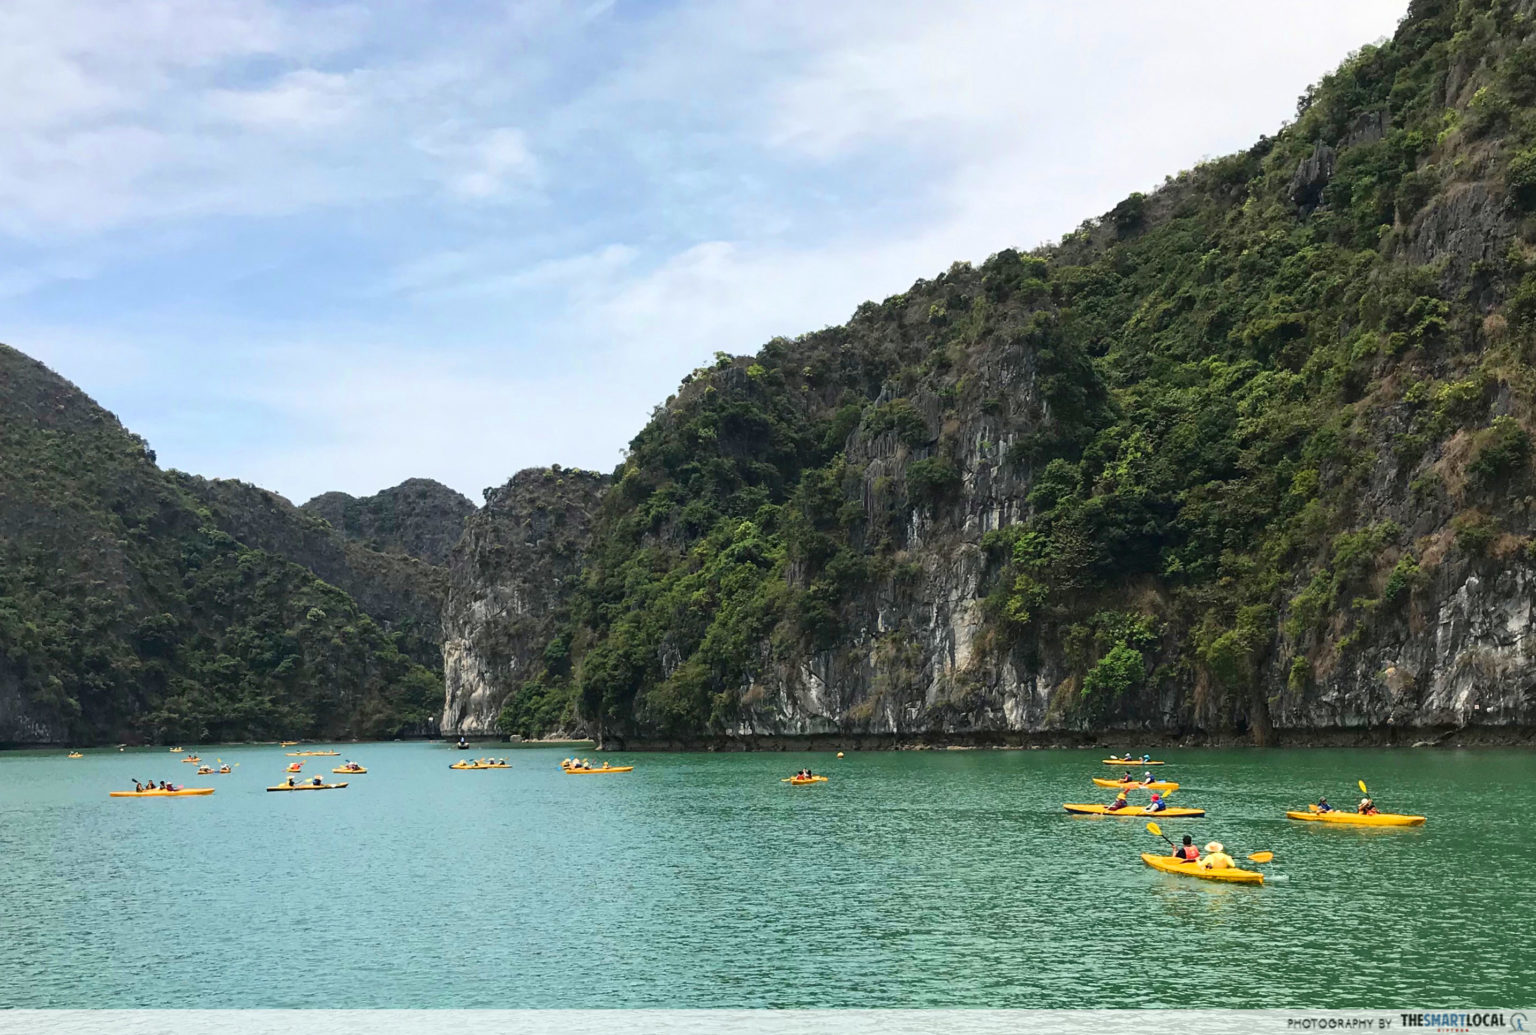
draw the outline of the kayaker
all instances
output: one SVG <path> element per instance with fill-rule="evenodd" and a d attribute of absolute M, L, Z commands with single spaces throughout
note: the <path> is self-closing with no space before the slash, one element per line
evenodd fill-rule
<path fill-rule="evenodd" d="M 134 788 L 135 792 L 142 792 L 144 788 L 141 783 L 137 779 L 133 779 Z"/>
<path fill-rule="evenodd" d="M 1141 782 L 1144 784 L 1149 784 L 1155 781 L 1153 775 L 1150 771 L 1145 771 Z"/>
<path fill-rule="evenodd" d="M 1106 807 L 1106 811 L 1117 811 L 1127 807 L 1128 803 L 1126 792 L 1122 791 L 1117 794 L 1116 799 Z"/>
<path fill-rule="evenodd" d="M 1199 849 L 1193 844 L 1191 835 L 1185 834 L 1182 839 L 1182 844 L 1174 848 L 1172 855 L 1184 862 L 1189 863 L 1196 862 L 1200 857 Z"/>
<path fill-rule="evenodd" d="M 1357 810 L 1360 815 L 1374 815 L 1379 813 L 1371 797 L 1363 797 L 1360 802 Z"/>
<path fill-rule="evenodd" d="M 1150 763 L 1151 759 L 1149 754 L 1144 753 L 1141 757 L 1141 761 L 1143 765 Z"/>
<path fill-rule="evenodd" d="M 1126 770 L 1123 774 L 1119 782 L 1125 784 L 1130 784 L 1136 782 L 1130 771 Z"/>
<path fill-rule="evenodd" d="M 1326 797 L 1320 796 L 1315 808 L 1318 813 L 1327 813 L 1333 811 L 1331 807 L 1328 803 Z"/>
<path fill-rule="evenodd" d="M 1223 844 L 1214 840 L 1205 846 L 1205 855 L 1198 865 L 1205 869 L 1223 869 L 1235 867 L 1235 861 L 1225 853 Z"/>
<path fill-rule="evenodd" d="M 318 786 L 322 785 L 323 781 L 321 777 L 317 775 L 312 780 L 312 786 Z"/>
<path fill-rule="evenodd" d="M 287 779 L 287 786 L 291 787 L 295 786 L 295 782 L 293 777 L 289 776 Z"/>
<path fill-rule="evenodd" d="M 1153 792 L 1149 803 L 1145 810 L 1148 813 L 1160 811 L 1166 808 L 1165 803 L 1158 792 Z"/>
<path fill-rule="evenodd" d="M 1132 755 L 1128 751 L 1123 756 L 1123 760 L 1128 762 L 1133 761 Z"/>

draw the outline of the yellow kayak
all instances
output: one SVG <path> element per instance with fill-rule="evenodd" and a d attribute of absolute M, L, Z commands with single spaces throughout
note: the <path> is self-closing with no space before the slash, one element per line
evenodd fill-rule
<path fill-rule="evenodd" d="M 75 759 L 84 757 L 82 753 L 72 752 L 67 755 L 68 758 Z"/>
<path fill-rule="evenodd" d="M 360 766 L 351 768 L 343 767 L 332 768 L 332 772 L 338 774 L 365 774 L 369 771 L 365 768 Z"/>
<path fill-rule="evenodd" d="M 109 797 L 127 797 L 131 798 L 146 797 L 201 796 L 214 794 L 214 788 L 184 788 L 176 791 L 167 791 L 158 789 L 132 792 L 124 791 L 109 792 Z"/>
<path fill-rule="evenodd" d="M 512 768 L 511 764 L 471 764 L 455 763 L 450 765 L 449 769 L 462 770 L 506 769 Z"/>
<path fill-rule="evenodd" d="M 1101 760 L 1103 764 L 1133 768 L 1144 766 L 1158 766 L 1167 764 L 1166 762 L 1160 761 L 1147 761 L 1120 759 L 1109 758 Z"/>
<path fill-rule="evenodd" d="M 1179 783 L 1170 781 L 1132 782 L 1128 783 L 1121 781 L 1099 778 L 1093 778 L 1093 783 L 1100 787 L 1124 789 L 1140 789 L 1173 791 L 1179 788 Z"/>
<path fill-rule="evenodd" d="M 818 775 L 807 778 L 793 777 L 788 779 L 788 783 L 793 786 L 807 785 L 817 783 L 828 782 L 829 777 Z"/>
<path fill-rule="evenodd" d="M 180 762 L 185 763 L 200 764 L 201 761 L 200 757 L 194 756 L 190 756 L 180 759 Z"/>
<path fill-rule="evenodd" d="M 1205 815 L 1205 810 L 1201 809 L 1173 807 L 1150 811 L 1141 806 L 1129 806 L 1111 811 L 1107 806 L 1099 804 L 1064 804 L 1063 808 L 1068 812 L 1076 814 L 1107 815 L 1118 817 L 1134 817 L 1151 816 L 1172 818 L 1191 817 L 1200 817 Z"/>
<path fill-rule="evenodd" d="M 1204 869 L 1197 863 L 1180 862 L 1172 857 L 1142 853 L 1141 858 L 1146 864 L 1162 872 L 1178 874 L 1209 880 L 1242 883 L 1263 884 L 1263 875 L 1259 872 L 1232 867 L 1221 869 Z"/>
<path fill-rule="evenodd" d="M 270 786 L 265 789 L 269 792 L 304 791 L 317 790 L 340 789 L 348 787 L 348 782 L 338 782 L 340 783 L 322 784 L 317 785 L 310 783 Z"/>
<path fill-rule="evenodd" d="M 292 757 L 324 757 L 339 756 L 340 753 L 336 751 L 304 751 L 300 752 L 286 752 L 287 756 Z"/>
<path fill-rule="evenodd" d="M 195 775 L 228 775 L 232 773 L 232 769 L 228 768 L 222 768 L 217 770 L 204 766 L 200 766 Z"/>
<path fill-rule="evenodd" d="M 301 742 L 295 741 L 280 741 L 280 746 L 284 747 L 295 746 Z"/>
<path fill-rule="evenodd" d="M 605 766 L 603 767 L 586 769 L 574 767 L 562 767 L 565 773 L 573 775 L 587 775 L 621 773 L 633 771 L 634 766 Z"/>
<path fill-rule="evenodd" d="M 1312 812 L 1287 811 L 1286 816 L 1292 819 L 1351 825 L 1374 826 L 1421 826 L 1427 821 L 1425 816 L 1384 813 L 1365 815 L 1354 812 L 1332 811 L 1324 813 Z"/>

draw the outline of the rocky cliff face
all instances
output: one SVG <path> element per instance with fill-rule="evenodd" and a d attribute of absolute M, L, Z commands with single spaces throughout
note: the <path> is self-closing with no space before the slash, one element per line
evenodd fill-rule
<path fill-rule="evenodd" d="M 581 571 L 590 540 L 593 519 L 610 481 L 595 473 L 554 468 L 525 470 L 488 495 L 485 506 L 468 519 L 463 537 L 451 554 L 448 598 L 443 614 L 445 699 L 441 728 L 444 735 L 498 733 L 498 720 L 509 703 L 515 704 L 524 686 L 537 669 Z M 533 733 L 573 732 L 578 720 L 563 701 L 557 703 Z"/>
<path fill-rule="evenodd" d="M 600 516 L 569 615 L 543 635 L 559 665 L 533 665 L 531 685 L 575 687 L 581 713 L 607 742 L 632 745 L 764 743 L 791 738 L 998 742 L 1079 737 L 1418 738 L 1424 731 L 1536 729 L 1531 440 L 1536 411 L 1536 48 L 1529 15 L 1507 6 L 1416 1 L 1393 41 L 1365 49 L 1307 93 L 1296 122 L 1246 152 L 1201 165 L 1148 196 L 1134 195 L 1052 248 L 959 265 L 834 327 L 695 372 L 635 440 Z"/>
<path fill-rule="evenodd" d="M 378 552 L 414 557 L 436 566 L 446 565 L 453 548 L 462 534 L 464 522 L 476 509 L 472 502 L 457 492 L 433 480 L 414 478 L 370 496 L 359 498 L 340 492 L 325 493 L 303 504 L 302 510 L 326 520 L 341 536 Z"/>

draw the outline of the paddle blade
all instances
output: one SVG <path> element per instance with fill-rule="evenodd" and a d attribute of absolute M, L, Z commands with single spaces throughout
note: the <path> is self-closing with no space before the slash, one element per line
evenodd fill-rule
<path fill-rule="evenodd" d="M 1146 825 L 1146 829 L 1155 836 L 1162 837 L 1162 831 L 1159 825 L 1154 822 L 1148 822 Z"/>
<path fill-rule="evenodd" d="M 1274 853 L 1270 851 L 1263 851 L 1250 854 L 1247 858 L 1251 861 L 1258 863 L 1266 863 L 1272 861 Z"/>
<path fill-rule="evenodd" d="M 1362 779 L 1356 782 L 1357 783 L 1362 793 L 1368 795 L 1369 793 L 1365 784 Z"/>

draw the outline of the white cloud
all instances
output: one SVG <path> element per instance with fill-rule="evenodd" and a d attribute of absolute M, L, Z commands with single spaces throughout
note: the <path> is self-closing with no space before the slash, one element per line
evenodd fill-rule
<path fill-rule="evenodd" d="M 212 113 L 241 125 L 258 129 L 288 129 L 312 131 L 335 127 L 355 117 L 363 102 L 355 83 L 346 75 L 319 72 L 313 69 L 302 69 L 283 76 L 265 88 L 250 90 L 218 90 L 210 92 L 208 104 Z"/>
<path fill-rule="evenodd" d="M 510 190 L 522 188 L 532 181 L 538 169 L 523 131 L 510 127 L 500 127 L 486 131 L 464 131 L 455 126 L 442 126 L 432 135 L 422 139 L 417 145 L 425 152 L 441 160 L 445 184 L 451 193 L 462 198 L 484 200 L 500 196 Z"/>

